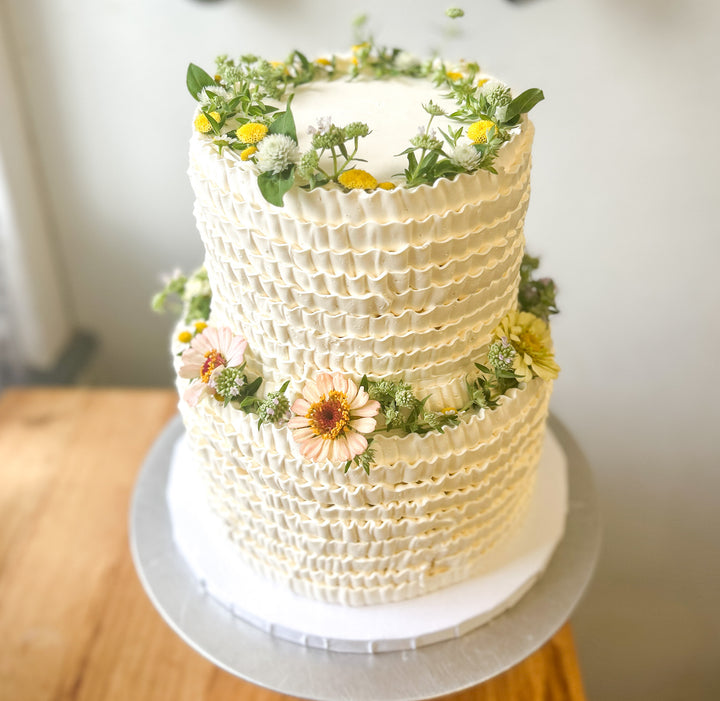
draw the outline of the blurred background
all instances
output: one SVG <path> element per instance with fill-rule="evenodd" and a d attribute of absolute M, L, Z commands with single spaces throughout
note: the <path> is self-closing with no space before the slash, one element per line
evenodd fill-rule
<path fill-rule="evenodd" d="M 76 383 L 108 385 L 168 385 L 172 382 L 167 342 L 172 319 L 153 315 L 148 304 L 163 271 L 197 267 L 203 256 L 192 215 L 192 194 L 185 173 L 193 103 L 184 85 L 189 60 L 210 69 L 217 54 L 257 53 L 282 60 L 292 47 L 313 55 L 348 49 L 352 17 L 366 11 L 376 39 L 424 55 L 436 48 L 449 58 L 472 58 L 519 90 L 540 86 L 548 99 L 532 111 L 537 130 L 534 152 L 533 195 L 526 225 L 529 252 L 542 256 L 542 271 L 559 282 L 561 313 L 552 329 L 563 371 L 553 397 L 552 411 L 570 428 L 594 468 L 605 521 L 604 549 L 594 581 L 573 619 L 585 681 L 590 699 L 720 699 L 720 387 L 716 365 L 720 346 L 719 233 L 717 221 L 720 93 L 720 6 L 704 0 L 489 0 L 465 5 L 466 16 L 449 39 L 443 5 L 428 0 L 339 3 L 280 0 L 0 0 L 0 95 L 0 387 L 15 383 Z"/>

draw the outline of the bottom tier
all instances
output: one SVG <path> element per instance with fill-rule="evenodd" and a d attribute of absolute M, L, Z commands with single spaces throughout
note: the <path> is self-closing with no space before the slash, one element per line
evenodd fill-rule
<path fill-rule="evenodd" d="M 376 462 L 369 475 L 357 468 L 345 473 L 338 466 L 305 462 L 286 429 L 265 424 L 258 428 L 257 418 L 209 399 L 192 408 L 179 402 L 194 459 L 205 479 L 212 508 L 220 517 L 244 561 L 253 569 L 298 594 L 323 601 L 357 606 L 395 602 L 429 593 L 481 573 L 487 553 L 520 525 L 534 488 L 536 469 L 543 443 L 551 383 L 535 380 L 503 397 L 498 408 L 473 414 L 443 433 L 402 436 L 379 435 L 375 440 Z"/>

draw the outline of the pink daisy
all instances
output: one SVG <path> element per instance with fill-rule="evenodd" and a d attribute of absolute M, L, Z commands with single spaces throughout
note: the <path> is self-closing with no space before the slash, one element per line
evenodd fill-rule
<path fill-rule="evenodd" d="M 179 370 L 179 377 L 198 381 L 192 382 L 184 394 L 185 401 L 191 406 L 195 406 L 204 395 L 215 395 L 215 378 L 225 367 L 236 367 L 242 364 L 247 342 L 242 336 L 235 336 L 229 328 L 206 327 L 203 331 L 192 339 L 190 347 L 183 352 L 181 359 L 183 364 Z"/>
<path fill-rule="evenodd" d="M 364 452 L 369 445 L 363 434 L 372 432 L 376 425 L 375 417 L 381 408 L 379 402 L 370 399 L 367 392 L 339 373 L 320 373 L 314 381 L 307 381 L 302 396 L 293 403 L 291 410 L 295 415 L 287 422 L 302 455 L 315 462 L 326 460 L 333 462 L 347 461 Z"/>

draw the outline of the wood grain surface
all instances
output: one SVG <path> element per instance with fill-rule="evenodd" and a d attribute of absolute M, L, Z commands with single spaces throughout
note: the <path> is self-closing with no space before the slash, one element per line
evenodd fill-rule
<path fill-rule="evenodd" d="M 292 699 L 242 681 L 214 666 L 182 642 L 163 621 L 146 596 L 134 570 L 128 546 L 127 523 L 132 487 L 148 448 L 175 412 L 176 398 L 170 390 L 74 389 L 15 389 L 0 395 L 0 501 L 0 701 L 277 701 Z M 454 701 L 579 701 L 585 698 L 570 628 L 567 624 L 539 651 L 509 671 L 474 689 L 443 698 Z"/>

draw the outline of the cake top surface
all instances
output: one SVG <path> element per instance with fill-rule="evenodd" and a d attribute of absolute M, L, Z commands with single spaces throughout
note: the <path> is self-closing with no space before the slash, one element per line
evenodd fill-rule
<path fill-rule="evenodd" d="M 400 154 L 408 147 L 408 137 L 422 132 L 429 118 L 422 106 L 430 99 L 448 112 L 454 109 L 454 103 L 443 96 L 444 92 L 427 79 L 399 76 L 381 80 L 358 80 L 316 81 L 298 86 L 292 105 L 301 154 L 311 149 L 314 134 L 329 124 L 347 125 L 360 119 L 369 127 L 370 132 L 360 143 L 361 156 L 366 162 L 357 166 L 365 168 L 379 181 L 399 181 L 406 166 L 406 157 Z M 444 115 L 433 120 L 433 127 L 446 130 L 451 123 Z M 331 158 L 326 153 L 322 161 L 329 166 Z"/>
<path fill-rule="evenodd" d="M 186 85 L 199 104 L 194 123 L 198 138 L 207 140 L 225 155 L 256 174 L 260 191 L 269 203 L 282 206 L 285 193 L 295 186 L 309 190 L 319 187 L 366 191 L 412 188 L 480 170 L 494 172 L 493 164 L 504 146 L 522 129 L 523 116 L 544 97 L 539 89 L 529 89 L 515 97 L 508 86 L 483 73 L 476 62 L 449 63 L 437 58 L 423 61 L 399 49 L 385 49 L 368 40 L 353 47 L 349 54 L 324 56 L 311 60 L 296 50 L 283 62 L 271 62 L 256 56 L 218 57 L 214 76 L 190 63 Z"/>

